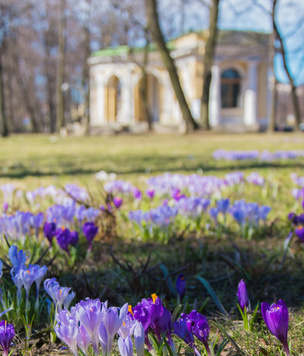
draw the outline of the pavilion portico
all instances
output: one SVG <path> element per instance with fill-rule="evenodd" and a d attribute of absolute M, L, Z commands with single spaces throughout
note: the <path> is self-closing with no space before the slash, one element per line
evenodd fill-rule
<path fill-rule="evenodd" d="M 266 122 L 269 114 L 268 102 L 270 102 L 269 77 L 271 68 L 268 53 L 268 36 L 264 35 L 253 43 L 251 37 L 247 38 L 247 42 L 239 42 L 244 37 L 244 33 L 230 31 L 223 33 L 216 50 L 216 57 L 212 72 L 212 78 L 210 92 L 210 125 L 216 129 L 240 129 L 257 130 L 261 124 Z M 129 47 L 118 47 L 118 49 L 100 51 L 90 58 L 91 90 L 91 127 L 102 127 L 136 126 L 147 122 L 146 114 L 147 108 L 145 108 L 141 90 L 142 70 L 140 65 L 143 56 L 143 52 L 130 53 Z M 200 103 L 201 99 L 204 46 L 204 34 L 193 33 L 175 40 L 174 48 L 171 52 L 176 64 L 185 95 L 195 119 L 200 120 Z M 148 109 L 153 123 L 160 126 L 179 127 L 183 125 L 181 113 L 170 80 L 168 73 L 162 63 L 159 54 L 155 51 L 150 51 L 149 60 L 146 70 L 148 74 L 147 79 Z"/>

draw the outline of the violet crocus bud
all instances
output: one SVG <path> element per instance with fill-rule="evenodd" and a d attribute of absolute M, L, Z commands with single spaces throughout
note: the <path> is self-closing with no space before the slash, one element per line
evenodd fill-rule
<path fill-rule="evenodd" d="M 244 282 L 242 278 L 238 285 L 238 290 L 237 295 L 239 304 L 242 310 L 244 311 L 244 308 L 247 308 L 249 304 L 249 301 L 248 294 L 245 282 Z"/>
<path fill-rule="evenodd" d="M 84 235 L 88 242 L 88 251 L 91 251 L 92 247 L 92 241 L 95 237 L 98 231 L 98 227 L 92 222 L 85 222 L 82 228 Z"/>
<path fill-rule="evenodd" d="M 77 231 L 71 231 L 70 234 L 70 242 L 71 246 L 75 246 L 74 247 L 78 244 L 79 239 L 79 235 Z"/>
<path fill-rule="evenodd" d="M 7 211 L 9 206 L 7 202 L 4 202 L 3 205 L 3 210 L 6 211 Z"/>
<path fill-rule="evenodd" d="M 116 208 L 119 209 L 121 206 L 123 202 L 123 199 L 119 197 L 114 197 L 113 200 L 113 202 Z"/>
<path fill-rule="evenodd" d="M 180 299 L 181 300 L 182 300 L 185 294 L 185 279 L 183 274 L 180 274 L 177 279 L 176 284 L 176 288 L 178 295 L 179 293 Z"/>
<path fill-rule="evenodd" d="M 133 196 L 136 200 L 140 200 L 142 198 L 142 194 L 140 190 L 138 188 L 134 188 L 133 191 Z"/>
<path fill-rule="evenodd" d="M 155 194 L 155 193 L 154 189 L 148 189 L 146 190 L 146 194 L 150 199 L 154 199 L 153 198 Z"/>
<path fill-rule="evenodd" d="M 50 222 L 52 223 L 45 222 L 43 229 L 45 237 L 46 237 L 50 244 L 51 246 L 52 244 L 53 237 L 56 235 L 56 225 L 54 222 Z"/>
<path fill-rule="evenodd" d="M 0 345 L 2 346 L 4 354 L 4 356 L 8 356 L 9 355 L 9 351 L 11 344 L 12 341 L 15 335 L 14 327 L 12 324 L 8 324 L 7 321 L 1 321 L 0 324 Z"/>
<path fill-rule="evenodd" d="M 263 318 L 267 327 L 272 334 L 283 344 L 285 351 L 286 355 L 289 356 L 290 354 L 287 337 L 288 331 L 288 325 L 289 319 L 288 314 L 288 310 L 284 301 L 280 299 L 277 304 L 272 304 L 271 306 L 267 303 L 263 302 L 261 306 L 261 310 Z"/>
<path fill-rule="evenodd" d="M 142 323 L 138 321 L 135 322 L 134 335 L 134 341 L 136 349 L 137 356 L 144 356 L 144 352 L 145 336 L 145 332 Z"/>

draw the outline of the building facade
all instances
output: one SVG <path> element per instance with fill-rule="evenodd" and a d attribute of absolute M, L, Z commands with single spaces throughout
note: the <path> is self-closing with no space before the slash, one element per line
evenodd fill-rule
<path fill-rule="evenodd" d="M 210 126 L 216 129 L 239 131 L 250 130 L 254 131 L 266 124 L 270 114 L 272 66 L 269 51 L 269 35 L 253 32 L 219 31 L 215 60 L 212 69 L 212 76 L 209 107 L 210 113 Z M 89 58 L 90 70 L 90 101 L 91 127 L 110 127 L 117 128 L 127 126 L 136 127 L 147 123 L 146 115 L 147 109 L 143 104 L 141 88 L 143 55 L 143 49 L 123 47 L 109 48 L 95 53 Z M 200 104 L 203 82 L 203 59 L 207 32 L 197 32 L 181 36 L 170 43 L 171 48 L 171 55 L 174 59 L 183 89 L 194 118 L 199 121 L 200 115 Z M 159 53 L 155 50 L 150 50 L 146 67 L 147 77 L 147 86 L 148 108 L 154 125 L 164 127 L 181 127 L 183 122 L 180 110 L 167 72 L 161 60 Z"/>

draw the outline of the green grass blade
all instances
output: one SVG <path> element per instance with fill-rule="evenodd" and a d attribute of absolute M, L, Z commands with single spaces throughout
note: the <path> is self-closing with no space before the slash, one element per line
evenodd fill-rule
<path fill-rule="evenodd" d="M 210 284 L 206 279 L 202 277 L 196 276 L 197 279 L 202 283 L 209 293 L 215 303 L 221 312 L 227 316 L 228 314 L 228 313 L 218 298 L 214 290 Z"/>

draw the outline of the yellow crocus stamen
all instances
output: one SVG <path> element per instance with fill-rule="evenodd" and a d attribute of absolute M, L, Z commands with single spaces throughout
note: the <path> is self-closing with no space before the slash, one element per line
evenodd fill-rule
<path fill-rule="evenodd" d="M 151 296 L 153 301 L 153 304 L 155 304 L 155 302 L 158 297 L 154 292 Z"/>
<path fill-rule="evenodd" d="M 93 312 L 93 309 L 90 309 L 91 312 Z"/>
<path fill-rule="evenodd" d="M 60 297 L 62 293 L 62 289 L 60 289 L 59 294 Z"/>
<path fill-rule="evenodd" d="M 66 228 L 63 226 L 61 226 L 61 229 L 64 231 Z"/>
<path fill-rule="evenodd" d="M 128 312 L 130 312 L 133 316 L 134 314 L 132 308 L 132 306 L 130 305 L 128 305 Z"/>
<path fill-rule="evenodd" d="M 124 320 L 123 322 L 123 326 L 126 327 L 126 324 Z"/>
<path fill-rule="evenodd" d="M 30 274 L 30 272 L 31 271 L 27 270 L 27 273 Z"/>
<path fill-rule="evenodd" d="M 5 330 L 7 327 L 7 320 L 5 320 Z"/>
<path fill-rule="evenodd" d="M 302 230 L 303 228 L 303 226 L 301 224 L 299 227 L 298 225 L 298 230 Z"/>

